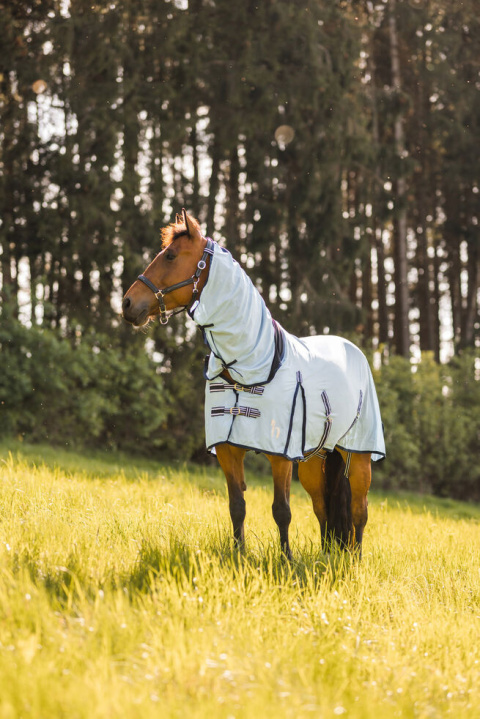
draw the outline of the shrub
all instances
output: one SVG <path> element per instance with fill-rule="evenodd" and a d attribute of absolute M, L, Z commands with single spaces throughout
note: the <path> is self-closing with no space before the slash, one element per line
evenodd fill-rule
<path fill-rule="evenodd" d="M 430 354 L 425 353 L 413 372 L 409 361 L 395 356 L 376 373 L 376 382 L 385 430 L 387 449 L 387 460 L 377 473 L 380 481 L 385 488 L 393 487 L 432 492 L 437 495 L 466 499 L 480 499 L 480 468 L 478 464 L 480 453 L 480 383 L 475 376 L 475 360 L 473 354 L 465 353 L 445 365 L 438 365 Z"/>
<path fill-rule="evenodd" d="M 111 338 L 93 334 L 83 337 L 81 342 L 73 342 L 48 329 L 28 328 L 13 320 L 5 320 L 0 327 L 0 348 L 2 360 L 2 372 L 0 376 L 0 432 L 4 435 L 19 435 L 31 441 L 47 440 L 52 442 L 80 446 L 120 447 L 132 451 L 142 451 L 149 448 L 161 449 L 165 444 L 168 398 L 159 368 L 147 355 L 142 342 L 132 343 L 126 351 L 120 344 L 112 344 Z"/>
<path fill-rule="evenodd" d="M 125 348 L 119 339 L 93 333 L 82 336 L 81 342 L 69 340 L 51 330 L 35 327 L 28 329 L 17 321 L 2 316 L 0 339 L 2 370 L 0 377 L 0 434 L 21 436 L 29 440 L 86 447 L 120 448 L 154 456 L 204 459 L 203 401 L 204 385 L 201 375 L 201 347 L 192 342 L 176 343 L 166 351 L 172 371 L 161 373 L 161 366 L 147 355 L 143 335 L 131 335 Z M 465 352 L 446 365 L 438 365 L 428 353 L 414 369 L 405 358 L 394 357 L 374 373 L 385 430 L 388 459 L 375 467 L 374 486 L 427 492 L 463 499 L 480 500 L 480 381 L 476 378 L 475 355 Z"/>

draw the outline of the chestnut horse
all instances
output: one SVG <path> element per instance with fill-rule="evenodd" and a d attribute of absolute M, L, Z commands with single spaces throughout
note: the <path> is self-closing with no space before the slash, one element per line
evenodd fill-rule
<path fill-rule="evenodd" d="M 184 211 L 182 216 L 176 215 L 176 221 L 162 230 L 162 248 L 160 252 L 128 290 L 123 299 L 123 318 L 135 327 L 142 327 L 158 315 L 162 324 L 166 324 L 170 316 L 186 309 L 196 320 L 191 308 L 201 303 L 202 293 L 208 281 L 211 267 L 214 243 L 202 235 L 198 222 Z M 298 471 L 300 482 L 311 497 L 314 511 L 320 525 L 322 546 L 329 537 L 337 539 L 341 546 L 355 548 L 361 554 L 362 537 L 367 520 L 367 495 L 371 481 L 371 451 L 351 451 L 338 445 L 326 451 L 321 443 L 299 460 Z M 246 487 L 244 472 L 244 459 L 247 449 L 252 448 L 265 453 L 271 465 L 274 486 L 273 517 L 279 529 L 281 547 L 284 554 L 290 558 L 289 527 L 291 521 L 290 494 L 293 461 L 287 452 L 283 454 L 265 451 L 262 447 L 243 447 L 227 440 L 220 442 L 213 447 L 226 478 L 234 539 L 237 545 L 243 546 L 246 509 L 244 494 Z M 224 362 L 218 352 L 218 345 L 212 328 L 209 345 L 221 367 L 215 378 L 232 390 L 262 393 L 257 384 L 264 385 L 270 380 L 264 377 L 243 388 L 233 376 L 232 363 Z M 225 414 L 242 414 L 243 407 L 225 409 Z M 238 326 L 237 331 L 241 340 L 245 327 Z M 228 291 L 223 302 L 228 304 Z M 230 279 L 225 276 L 225 288 Z"/>

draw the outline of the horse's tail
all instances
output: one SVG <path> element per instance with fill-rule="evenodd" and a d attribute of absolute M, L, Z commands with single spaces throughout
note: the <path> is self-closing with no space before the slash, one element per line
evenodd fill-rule
<path fill-rule="evenodd" d="M 345 472 L 346 467 L 342 457 L 338 451 L 335 450 L 327 454 L 326 461 L 326 493 L 325 498 L 327 514 L 327 531 L 328 535 L 332 536 L 343 546 L 350 546 L 353 531 L 351 505 L 351 489 L 349 480 Z"/>

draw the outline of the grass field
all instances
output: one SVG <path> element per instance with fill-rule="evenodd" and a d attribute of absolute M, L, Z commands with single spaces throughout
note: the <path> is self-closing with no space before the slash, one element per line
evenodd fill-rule
<path fill-rule="evenodd" d="M 319 529 L 303 489 L 296 483 L 292 499 L 293 564 L 282 562 L 271 512 L 272 491 L 268 476 L 247 477 L 247 550 L 242 557 L 233 550 L 224 483 L 220 471 L 135 461 L 120 457 L 86 456 L 5 442 L 0 445 L 0 717 L 202 717 L 227 719 L 283 717 L 480 717 L 480 508 L 448 501 L 372 494 L 361 565 L 340 554 L 323 555 L 319 549 Z"/>

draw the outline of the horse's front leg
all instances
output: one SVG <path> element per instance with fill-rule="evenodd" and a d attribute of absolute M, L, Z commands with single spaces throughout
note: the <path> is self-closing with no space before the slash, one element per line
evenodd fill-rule
<path fill-rule="evenodd" d="M 244 544 L 244 523 L 246 512 L 246 504 L 244 498 L 244 494 L 246 487 L 244 476 L 244 464 L 245 450 L 228 444 L 220 444 L 215 447 L 218 460 L 226 478 L 228 489 L 230 514 L 233 526 L 234 539 L 237 546 L 242 548 Z"/>
<path fill-rule="evenodd" d="M 274 500 L 272 506 L 273 517 L 279 528 L 281 548 L 283 553 L 288 559 L 292 558 L 289 542 L 289 526 L 291 521 L 290 498 L 290 488 L 292 476 L 292 462 L 280 456 L 268 455 L 267 456 L 271 464 L 274 484 Z"/>

